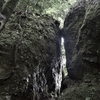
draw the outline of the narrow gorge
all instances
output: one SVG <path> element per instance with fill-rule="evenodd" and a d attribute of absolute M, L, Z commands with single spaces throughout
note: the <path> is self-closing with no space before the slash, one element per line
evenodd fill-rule
<path fill-rule="evenodd" d="M 16 2 L 12 0 L 0 0 L 0 59 L 0 100 L 99 100 L 100 98 L 100 67 L 99 69 L 100 61 L 100 19 L 100 1 L 98 0 L 39 0 L 15 0 Z"/>

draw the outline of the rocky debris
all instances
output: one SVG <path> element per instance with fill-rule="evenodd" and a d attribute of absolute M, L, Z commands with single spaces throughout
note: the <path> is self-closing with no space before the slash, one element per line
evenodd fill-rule
<path fill-rule="evenodd" d="M 79 81 L 73 81 L 73 79 L 71 85 L 70 82 L 70 78 L 66 85 L 68 85 L 66 89 L 62 91 L 61 95 L 59 96 L 58 100 L 68 100 L 66 99 L 73 100 L 96 100 L 100 98 L 99 94 L 100 92 L 99 86 L 100 87 L 99 81 L 98 74 L 97 75 L 93 75 L 89 73 L 88 73 L 85 75 L 84 76 L 83 80 Z"/>

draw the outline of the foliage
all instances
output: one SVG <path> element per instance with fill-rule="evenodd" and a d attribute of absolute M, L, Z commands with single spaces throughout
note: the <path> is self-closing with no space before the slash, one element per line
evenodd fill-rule
<path fill-rule="evenodd" d="M 54 16 L 52 17 L 58 20 L 63 24 L 63 22 L 68 11 L 71 6 L 75 1 L 76 0 L 33 0 L 35 1 L 31 0 L 20 0 L 19 4 L 18 5 L 17 9 L 25 10 L 29 12 L 33 12 L 33 14 L 42 14 L 40 15 L 48 14 Z"/>

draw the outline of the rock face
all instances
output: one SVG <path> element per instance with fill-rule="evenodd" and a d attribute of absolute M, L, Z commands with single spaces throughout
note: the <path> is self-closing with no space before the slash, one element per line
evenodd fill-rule
<path fill-rule="evenodd" d="M 68 73 L 69 77 L 67 76 L 63 82 L 64 86 L 67 85 L 67 87 L 63 92 L 61 96 L 58 100 L 96 100 L 100 99 L 99 92 L 100 94 L 100 88 L 99 90 L 100 84 L 100 67 L 99 69 L 100 63 L 100 32 L 100 1 L 98 0 L 86 0 L 86 2 L 81 1 L 81 2 L 76 4 L 75 6 L 71 8 L 67 16 L 66 17 L 63 30 L 62 29 L 62 34 L 65 40 L 65 46 L 67 62 L 66 67 L 67 65 Z M 68 78 L 74 79 L 75 80 L 71 80 Z M 78 80 L 78 79 L 82 79 L 83 80 Z"/>
<path fill-rule="evenodd" d="M 63 34 L 62 34 L 65 40 L 65 45 L 66 53 L 67 63 L 66 65 L 68 70 L 69 76 L 70 78 L 75 79 L 80 79 L 83 75 L 89 71 L 90 72 L 95 68 L 99 68 L 100 60 L 100 46 L 99 48 L 100 43 L 99 38 L 100 40 L 100 33 L 99 35 L 100 27 L 100 23 L 99 19 L 100 15 L 100 1 L 98 0 L 86 0 L 88 1 L 82 0 L 74 6 L 75 7 L 70 8 L 70 10 L 67 16 L 66 17 L 63 30 Z"/>
<path fill-rule="evenodd" d="M 52 64 L 54 67 L 55 62 L 59 64 L 59 53 L 60 55 L 59 41 L 58 35 L 59 27 L 58 29 L 59 23 L 56 21 L 51 17 L 46 15 L 42 16 L 36 15 L 38 16 L 34 16 L 30 14 L 23 12 L 18 12 L 13 15 L 11 19 L 6 26 L 5 31 L 4 29 L 0 35 L 0 100 L 46 100 L 47 91 L 52 90 L 53 83 L 52 70 Z"/>

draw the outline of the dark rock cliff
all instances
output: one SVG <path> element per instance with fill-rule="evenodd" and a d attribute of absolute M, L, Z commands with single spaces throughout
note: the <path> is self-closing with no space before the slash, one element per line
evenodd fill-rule
<path fill-rule="evenodd" d="M 100 43 L 100 1 L 98 0 L 85 0 L 75 4 L 77 5 L 73 6 L 75 7 L 70 8 L 70 10 L 65 20 L 64 27 L 62 30 L 62 36 L 64 37 L 65 41 L 65 46 L 67 63 L 66 64 L 68 71 L 68 76 L 70 77 L 66 77 L 64 83 L 65 85 L 66 83 L 67 87 L 63 92 L 61 96 L 60 98 L 59 96 L 59 100 L 95 100 L 100 99 L 99 92 L 100 94 L 100 88 L 99 90 L 100 84 L 100 45 L 99 47 Z"/>
<path fill-rule="evenodd" d="M 98 61 L 100 60 L 99 57 L 100 53 L 99 52 L 99 43 L 100 45 L 99 38 L 100 38 L 99 33 L 100 30 L 99 25 L 100 25 L 99 20 L 100 12 L 99 8 L 100 2 L 99 0 L 93 1 L 94 0 L 90 0 L 86 2 L 83 0 L 75 5 L 74 7 L 70 8 L 70 10 L 65 20 L 63 32 L 63 36 L 65 40 L 65 45 L 66 53 L 67 63 L 66 65 L 68 69 L 69 75 L 72 78 L 81 78 L 82 75 L 83 77 L 84 72 L 87 72 L 90 67 L 90 69 L 95 68 L 100 67 L 98 67 L 100 62 Z"/>
<path fill-rule="evenodd" d="M 15 12 L 12 17 L 10 21 L 7 23 L 6 27 L 2 32 L 0 35 L 0 100 L 42 100 L 47 95 L 48 91 L 50 91 L 54 88 L 51 86 L 55 85 L 53 83 L 52 70 L 52 64 L 54 67 L 55 62 L 59 64 L 59 56 L 60 52 L 59 43 L 58 33 L 59 29 L 59 23 L 56 21 L 51 17 L 47 15 L 39 16 L 41 15 L 34 16 L 31 14 L 23 12 Z M 42 94 L 42 99 L 41 97 Z"/>

